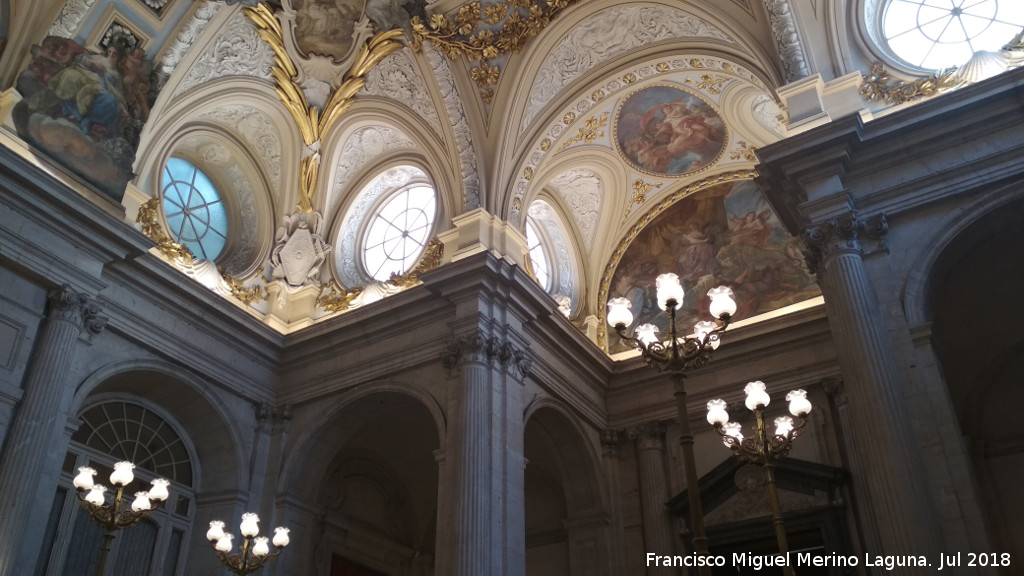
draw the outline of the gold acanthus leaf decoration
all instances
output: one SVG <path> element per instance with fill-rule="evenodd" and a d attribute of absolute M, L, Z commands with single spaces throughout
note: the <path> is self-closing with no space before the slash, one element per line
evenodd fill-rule
<path fill-rule="evenodd" d="M 661 188 L 662 183 L 648 183 L 641 179 L 636 179 L 631 186 L 633 190 L 630 203 L 625 210 L 624 217 L 628 217 L 634 206 L 644 203 L 647 199 L 647 195 L 655 189 Z"/>
<path fill-rule="evenodd" d="M 864 81 L 859 90 L 861 95 L 869 101 L 882 102 L 893 105 L 897 105 L 913 100 L 932 96 L 954 87 L 961 82 L 955 75 L 956 68 L 951 68 L 930 76 L 910 82 L 904 82 L 892 78 L 882 63 L 876 61 L 872 66 L 870 75 L 864 77 Z"/>
<path fill-rule="evenodd" d="M 401 288 L 407 288 L 416 285 L 420 282 L 419 276 L 423 274 L 439 267 L 442 260 L 444 249 L 443 243 L 435 237 L 428 244 L 425 249 L 416 266 L 408 272 L 402 275 L 393 273 L 388 281 L 388 283 Z"/>
<path fill-rule="evenodd" d="M 255 284 L 247 288 L 245 287 L 243 282 L 235 278 L 224 270 L 218 267 L 218 270 L 224 280 L 230 288 L 233 296 L 240 301 L 247 305 L 252 305 L 254 302 L 266 299 L 266 295 L 261 285 Z"/>
<path fill-rule="evenodd" d="M 504 54 L 513 54 L 521 51 L 529 39 L 536 36 L 562 11 L 578 0 L 548 0 L 545 7 L 527 0 L 504 0 L 484 6 L 477 0 L 462 5 L 455 16 L 454 21 L 442 14 L 434 14 L 426 25 L 417 17 L 412 19 L 413 49 L 420 50 L 424 41 L 429 41 L 451 61 L 463 56 L 477 64 L 470 69 L 471 77 L 480 89 L 481 97 L 485 103 L 491 103 L 494 95 L 493 87 L 498 83 L 501 71 L 499 66 L 491 61 Z"/>
<path fill-rule="evenodd" d="M 563 150 L 569 146 L 581 142 L 589 144 L 593 143 L 596 139 L 604 136 L 605 132 L 601 129 L 607 127 L 608 117 L 608 113 L 606 112 L 599 116 L 589 118 L 585 121 L 584 126 L 579 128 L 577 134 L 563 144 L 561 148 Z"/>
<path fill-rule="evenodd" d="M 350 307 L 353 300 L 360 295 L 364 287 L 358 286 L 351 289 L 347 289 L 343 287 L 336 281 L 332 280 L 330 286 L 322 288 L 316 302 L 317 306 L 329 312 L 341 312 L 346 310 Z M 326 295 L 323 292 L 328 291 Z"/>
<path fill-rule="evenodd" d="M 297 208 L 305 212 L 311 212 L 319 170 L 319 147 L 322 136 L 326 134 L 353 103 L 354 96 L 364 87 L 366 80 L 365 76 L 384 58 L 402 48 L 402 44 L 396 40 L 404 33 L 399 29 L 377 33 L 361 47 L 351 67 L 329 98 L 322 111 L 309 104 L 301 88 L 295 80 L 298 71 L 286 50 L 279 19 L 266 3 L 260 3 L 254 8 L 245 6 L 244 13 L 256 25 L 259 37 L 265 41 L 274 52 L 275 66 L 270 70 L 276 84 L 275 90 L 297 125 L 307 149 L 301 165 L 300 178 L 300 199 Z"/>
<path fill-rule="evenodd" d="M 194 255 L 186 245 L 174 241 L 166 233 L 160 221 L 159 213 L 160 205 L 159 200 L 155 197 L 140 205 L 135 221 L 140 224 L 142 233 L 155 243 L 158 250 L 170 258 L 190 265 L 195 259 Z"/>
<path fill-rule="evenodd" d="M 736 160 L 740 159 L 744 159 L 751 162 L 756 161 L 756 147 L 750 146 L 744 141 L 737 141 L 737 150 L 730 152 L 730 159 Z"/>

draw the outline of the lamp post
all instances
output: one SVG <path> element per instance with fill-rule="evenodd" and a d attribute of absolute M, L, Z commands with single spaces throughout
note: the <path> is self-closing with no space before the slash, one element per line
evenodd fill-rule
<path fill-rule="evenodd" d="M 268 543 L 268 536 L 259 536 L 258 517 L 255 513 L 246 513 L 241 516 L 240 532 L 243 539 L 240 552 L 231 555 L 233 535 L 224 532 L 225 522 L 217 520 L 211 521 L 206 537 L 214 545 L 214 550 L 220 561 L 228 570 L 239 576 L 244 576 L 261 569 L 266 562 L 278 556 L 290 541 L 288 528 L 276 527 L 272 543 L 277 549 L 271 553 Z"/>
<path fill-rule="evenodd" d="M 167 488 L 169 481 L 162 478 L 153 479 L 150 490 L 136 493 L 129 506 L 125 507 L 130 499 L 124 497 L 124 489 L 133 482 L 135 464 L 125 461 L 114 464 L 114 470 L 110 476 L 110 483 L 116 488 L 112 500 L 108 505 L 105 494 L 107 487 L 93 483 L 97 471 L 89 467 L 80 467 L 78 475 L 73 479 L 73 484 L 78 491 L 77 496 L 79 503 L 89 516 L 105 530 L 104 541 L 96 572 L 96 576 L 104 576 L 107 560 L 117 531 L 125 527 L 133 525 L 152 513 L 154 509 L 153 501 L 162 504 L 169 496 Z"/>
<path fill-rule="evenodd" d="M 763 468 L 780 555 L 788 555 L 788 545 L 774 475 L 774 462 L 789 453 L 793 441 L 803 430 L 812 407 L 805 390 L 799 389 L 789 392 L 786 397 L 789 402 L 789 410 L 796 422 L 789 416 L 781 416 L 774 419 L 775 431 L 769 432 L 764 419 L 764 411 L 770 401 L 764 382 L 759 381 L 747 383 L 745 406 L 755 414 L 756 426 L 753 437 L 744 437 L 739 422 L 730 422 L 726 402 L 720 399 L 710 400 L 707 405 L 708 411 L 707 420 L 722 437 L 724 445 L 731 449 L 736 457 L 742 461 L 759 465 Z M 794 576 L 793 568 L 787 562 L 783 567 L 785 576 Z"/>
<path fill-rule="evenodd" d="M 693 334 L 679 337 L 676 323 L 676 310 L 682 304 L 685 292 L 676 274 L 668 273 L 656 277 L 657 297 L 660 308 L 669 314 L 669 339 L 662 343 L 656 335 L 658 328 L 648 323 L 636 328 L 636 337 L 627 336 L 626 330 L 633 320 L 630 301 L 625 298 L 613 298 L 608 301 L 608 323 L 613 326 L 621 339 L 638 349 L 646 362 L 660 372 L 668 372 L 674 388 L 680 429 L 680 442 L 684 462 L 691 514 L 691 529 L 696 553 L 702 555 L 708 554 L 708 542 L 705 534 L 693 448 L 693 436 L 689 424 L 685 387 L 686 370 L 706 365 L 711 360 L 711 354 L 720 344 L 719 334 L 725 331 L 737 307 L 730 288 L 722 286 L 711 289 L 707 294 L 711 298 L 710 313 L 717 320 L 699 322 L 695 325 Z M 700 566 L 701 575 L 711 573 L 707 566 Z"/>

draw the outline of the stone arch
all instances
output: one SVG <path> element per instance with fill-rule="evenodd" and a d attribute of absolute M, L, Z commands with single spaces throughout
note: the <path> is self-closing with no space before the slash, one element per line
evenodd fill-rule
<path fill-rule="evenodd" d="M 209 385 L 181 370 L 180 366 L 161 361 L 141 361 L 133 360 L 110 364 L 94 372 L 79 386 L 70 413 L 79 414 L 97 398 L 110 397 L 144 399 L 172 417 L 185 432 L 195 451 L 194 470 L 197 491 L 218 491 L 233 490 L 247 486 L 249 475 L 249 464 L 239 420 L 228 403 L 216 395 Z"/>
<path fill-rule="evenodd" d="M 559 570 L 572 575 L 595 574 L 609 561 L 605 555 L 608 545 L 608 515 L 604 503 L 602 478 L 593 441 L 578 420 L 560 403 L 552 399 L 541 399 L 527 408 L 524 420 L 524 455 L 527 461 L 524 483 L 527 570 Z"/>

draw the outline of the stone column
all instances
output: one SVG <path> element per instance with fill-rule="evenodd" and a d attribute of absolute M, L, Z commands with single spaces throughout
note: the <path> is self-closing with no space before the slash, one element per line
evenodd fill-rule
<path fill-rule="evenodd" d="M 639 478 L 645 553 L 653 553 L 659 555 L 672 555 L 675 549 L 671 529 L 671 518 L 665 505 L 669 498 L 664 457 L 665 453 L 665 428 L 663 423 L 651 423 L 641 428 L 629 430 L 629 436 L 636 441 L 637 458 L 639 469 Z M 671 568 L 657 568 L 651 567 L 647 569 L 647 574 L 679 574 L 679 571 Z"/>
<path fill-rule="evenodd" d="M 103 331 L 107 319 L 99 315 L 100 307 L 87 296 L 65 286 L 51 291 L 48 296 L 48 311 L 34 348 L 34 358 L 26 374 L 23 397 L 18 405 L 0 460 L 0 543 L 0 576 L 19 576 L 27 571 L 27 557 L 19 557 L 22 545 L 22 536 L 32 522 L 45 522 L 51 499 L 36 499 L 37 494 L 52 494 L 56 488 L 58 471 L 44 470 L 47 459 L 43 456 L 53 449 L 55 439 L 59 438 L 66 424 L 76 388 L 70 379 L 80 336 L 85 332 L 90 337 Z"/>
<path fill-rule="evenodd" d="M 917 463 L 921 460 L 910 424 L 902 383 L 898 377 L 891 351 L 891 342 L 884 325 L 883 311 L 878 305 L 866 271 L 861 243 L 862 238 L 883 239 L 886 229 L 884 216 L 867 223 L 859 221 L 854 212 L 847 212 L 808 229 L 805 236 L 809 269 L 817 275 L 822 288 L 850 405 L 849 413 L 876 523 L 864 529 L 877 532 L 883 550 L 867 550 L 870 554 L 916 555 L 937 553 L 936 543 L 940 542 L 929 506 L 921 488 L 926 479 L 914 477 L 914 471 L 923 470 Z"/>
<path fill-rule="evenodd" d="M 612 576 L 626 573 L 624 554 L 624 543 L 625 533 L 623 523 L 621 489 L 618 452 L 619 435 L 617 431 L 608 429 L 601 432 L 601 439 L 603 458 L 602 467 L 604 471 L 607 489 L 607 507 L 610 518 L 610 525 L 607 557 L 608 563 L 605 574 Z"/>
<path fill-rule="evenodd" d="M 525 528 L 523 434 L 521 384 L 530 366 L 528 354 L 504 339 L 478 331 L 453 340 L 443 360 L 446 367 L 459 369 L 458 377 L 453 379 L 451 428 L 445 453 L 445 467 L 451 466 L 446 477 L 450 483 L 451 505 L 450 526 L 439 526 L 439 542 L 445 537 L 451 544 L 451 558 L 443 560 L 454 576 L 476 576 L 483 574 L 498 576 L 522 576 L 525 572 Z"/>

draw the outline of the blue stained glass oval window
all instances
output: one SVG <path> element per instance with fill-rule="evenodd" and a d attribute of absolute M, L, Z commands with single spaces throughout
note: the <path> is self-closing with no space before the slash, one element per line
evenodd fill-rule
<path fill-rule="evenodd" d="M 185 245 L 200 259 L 213 260 L 220 255 L 226 244 L 228 229 L 228 219 L 223 201 L 210 178 L 191 162 L 178 158 L 170 158 L 165 167 L 162 184 L 163 208 L 171 234 L 176 241 Z"/>

